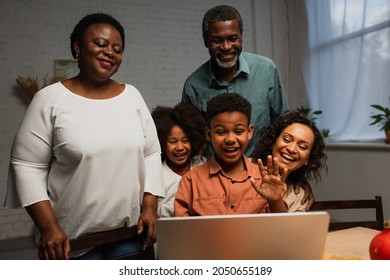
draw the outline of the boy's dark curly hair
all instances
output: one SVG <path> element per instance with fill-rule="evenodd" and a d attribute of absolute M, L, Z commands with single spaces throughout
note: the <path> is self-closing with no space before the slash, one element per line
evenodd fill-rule
<path fill-rule="evenodd" d="M 166 151 L 165 151 L 169 133 L 174 125 L 178 125 L 188 137 L 191 145 L 191 157 L 203 154 L 207 142 L 205 136 L 205 128 L 206 126 L 204 117 L 201 111 L 200 111 L 193 105 L 189 103 L 179 103 L 173 107 L 158 106 L 153 110 L 151 114 L 154 120 L 156 126 L 162 152 L 162 159 L 163 161 L 167 159 Z"/>
<path fill-rule="evenodd" d="M 125 43 L 125 35 L 123 26 L 115 19 L 111 16 L 107 14 L 101 13 L 96 13 L 90 14 L 82 18 L 74 28 L 73 32 L 70 36 L 70 47 L 72 54 L 73 58 L 76 59 L 76 52 L 74 48 L 74 42 L 81 42 L 85 32 L 91 25 L 96 24 L 108 24 L 112 26 L 117 29 L 120 34 L 122 42 L 122 48 L 124 51 Z"/>
<path fill-rule="evenodd" d="M 212 119 L 217 115 L 221 113 L 230 112 L 241 112 L 246 116 L 248 121 L 248 126 L 250 123 L 252 106 L 249 101 L 237 93 L 222 93 L 224 94 L 219 94 L 210 99 L 207 104 L 206 115 L 206 123 L 208 128 L 210 128 L 210 123 Z"/>
<path fill-rule="evenodd" d="M 252 160 L 255 161 L 260 158 L 264 164 L 265 163 L 268 155 L 272 155 L 272 150 L 277 139 L 285 128 L 294 123 L 299 123 L 308 126 L 312 131 L 314 135 L 314 142 L 309 155 L 308 164 L 303 166 L 296 170 L 290 173 L 287 179 L 287 183 L 297 185 L 301 184 L 304 180 L 311 179 L 315 179 L 317 184 L 321 179 L 320 171 L 323 169 L 328 170 L 326 163 L 327 156 L 324 152 L 325 147 L 322 136 L 315 124 L 299 111 L 295 110 L 296 111 L 289 111 L 278 117 L 267 127 L 261 130 L 259 134 L 257 135 L 255 143 L 255 149 L 252 155 Z"/>

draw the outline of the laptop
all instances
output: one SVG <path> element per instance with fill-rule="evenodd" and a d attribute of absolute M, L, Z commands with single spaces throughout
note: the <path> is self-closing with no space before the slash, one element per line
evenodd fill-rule
<path fill-rule="evenodd" d="M 298 213 L 277 213 L 257 214 L 201 216 L 162 218 L 158 219 L 156 224 L 157 236 L 157 253 L 158 259 L 165 260 L 311 260 L 322 259 L 327 235 L 330 217 L 326 212 L 302 212 Z"/>

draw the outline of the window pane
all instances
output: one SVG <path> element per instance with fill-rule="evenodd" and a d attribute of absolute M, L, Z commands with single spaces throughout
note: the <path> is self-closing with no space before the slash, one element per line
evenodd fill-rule
<path fill-rule="evenodd" d="M 365 0 L 331 0 L 331 14 L 333 29 L 334 38 L 362 29 L 364 21 L 364 10 Z"/>
<path fill-rule="evenodd" d="M 390 65 L 390 27 L 378 31 L 370 33 L 364 36 L 364 43 L 365 47 L 364 50 L 363 55 L 376 59 L 372 62 L 372 66 L 381 64 Z"/>
<path fill-rule="evenodd" d="M 343 35 L 344 18 L 345 8 L 345 0 L 331 0 L 331 16 L 332 26 L 333 36 L 334 38 Z"/>
<path fill-rule="evenodd" d="M 345 22 L 346 20 L 344 31 L 345 29 L 344 34 L 346 34 L 354 32 L 359 30 L 363 28 L 364 24 L 364 0 L 347 0 L 346 3 L 346 7 Z"/>
<path fill-rule="evenodd" d="M 365 28 L 390 20 L 390 0 L 330 0 L 330 8 L 332 24 L 333 38 L 336 38 L 359 30 Z"/>
<path fill-rule="evenodd" d="M 310 106 L 323 111 L 318 123 L 321 128 L 329 128 L 331 132 L 331 139 L 337 141 L 367 141 L 383 139 L 384 133 L 374 126 L 369 126 L 372 121 L 370 117 L 375 111 L 369 104 L 380 104 L 387 107 L 389 106 L 390 81 L 389 77 L 390 69 L 390 0 L 306 0 L 309 24 L 309 39 L 311 51 L 304 69 L 305 81 L 307 87 Z"/>
<path fill-rule="evenodd" d="M 388 0 L 369 0 L 368 2 L 367 0 L 366 17 L 366 22 L 365 27 L 369 27 L 385 21 L 390 20 L 390 1 Z"/>

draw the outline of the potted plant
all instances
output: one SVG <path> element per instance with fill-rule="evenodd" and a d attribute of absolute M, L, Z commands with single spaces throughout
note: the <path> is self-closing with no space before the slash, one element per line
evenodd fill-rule
<path fill-rule="evenodd" d="M 370 116 L 373 120 L 373 122 L 369 125 L 377 125 L 379 126 L 381 130 L 385 131 L 386 135 L 386 140 L 384 141 L 388 144 L 390 144 L 390 108 L 386 107 L 376 104 L 369 105 L 382 113 L 374 115 Z"/>
<path fill-rule="evenodd" d="M 321 131 L 324 141 L 325 144 L 329 143 L 328 142 L 330 131 L 330 129 L 322 129 Z"/>
<path fill-rule="evenodd" d="M 316 124 L 317 116 L 323 113 L 321 112 L 323 111 L 319 110 L 312 111 L 312 109 L 307 105 L 304 104 L 299 107 L 296 109 L 304 115 L 308 117 L 315 126 Z"/>

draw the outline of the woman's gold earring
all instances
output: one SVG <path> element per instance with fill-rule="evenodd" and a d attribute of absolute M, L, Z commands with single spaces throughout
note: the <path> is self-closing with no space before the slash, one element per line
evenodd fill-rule
<path fill-rule="evenodd" d="M 77 52 L 76 56 L 76 60 L 78 63 L 79 59 L 79 54 Z"/>

